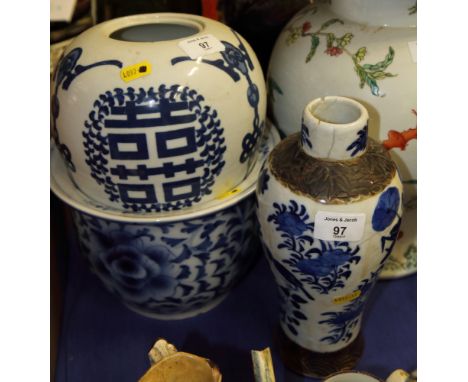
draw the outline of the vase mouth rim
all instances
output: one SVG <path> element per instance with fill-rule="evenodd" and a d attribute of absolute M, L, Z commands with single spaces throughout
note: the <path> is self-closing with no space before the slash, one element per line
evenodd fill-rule
<path fill-rule="evenodd" d="M 335 129 L 346 129 L 367 124 L 368 117 L 368 113 L 365 107 L 360 103 L 348 97 L 334 96 L 325 96 L 310 101 L 305 107 L 304 112 L 308 118 L 313 121 L 318 125 L 331 127 Z"/>
<path fill-rule="evenodd" d="M 112 19 L 96 25 L 83 33 L 92 32 L 109 41 L 114 41 L 115 43 L 132 44 L 160 44 L 177 42 L 192 38 L 206 32 L 208 22 L 218 23 L 217 21 L 205 18 L 206 17 L 191 14 L 181 13 L 143 13 L 145 14 L 130 15 Z M 147 25 L 186 28 L 188 33 L 180 33 L 168 38 L 155 38 L 151 40 L 139 39 L 128 40 L 123 38 L 118 37 L 119 32 L 123 31 L 130 28 L 141 28 Z"/>

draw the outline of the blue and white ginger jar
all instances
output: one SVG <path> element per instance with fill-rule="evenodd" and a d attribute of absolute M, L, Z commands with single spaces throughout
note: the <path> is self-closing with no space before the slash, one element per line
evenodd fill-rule
<path fill-rule="evenodd" d="M 255 162 L 259 140 L 265 127 L 266 95 L 263 73 L 254 52 L 242 37 L 224 24 L 197 15 L 161 13 L 129 16 L 110 20 L 90 28 L 72 41 L 58 65 L 55 73 L 52 100 L 52 129 L 56 144 L 69 168 L 69 175 L 80 190 L 95 201 L 107 206 L 131 212 L 163 212 L 179 210 L 211 200 L 231 190 L 243 180 Z"/>

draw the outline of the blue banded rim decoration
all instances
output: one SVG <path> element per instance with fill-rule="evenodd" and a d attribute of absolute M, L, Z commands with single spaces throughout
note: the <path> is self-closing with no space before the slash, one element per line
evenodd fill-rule
<path fill-rule="evenodd" d="M 261 168 L 269 153 L 273 148 L 281 139 L 276 127 L 272 123 L 268 121 L 267 126 L 264 132 L 259 150 L 259 154 L 255 164 L 247 177 L 230 192 L 226 192 L 224 198 L 220 199 L 215 199 L 176 211 L 164 212 L 136 213 L 102 205 L 87 196 L 77 188 L 68 174 L 66 166 L 54 144 L 51 145 L 51 189 L 57 197 L 70 206 L 80 211 L 99 217 L 116 221 L 141 223 L 148 222 L 162 223 L 173 222 L 203 216 L 226 208 L 237 203 L 246 197 L 254 193 Z"/>

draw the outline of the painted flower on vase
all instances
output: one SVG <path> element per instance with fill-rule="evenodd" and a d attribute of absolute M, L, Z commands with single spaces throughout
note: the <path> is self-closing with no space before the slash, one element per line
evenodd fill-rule
<path fill-rule="evenodd" d="M 310 248 L 304 247 L 300 252 L 295 251 L 294 247 L 289 247 L 291 258 L 282 261 L 291 267 L 293 272 L 298 275 L 301 281 L 321 294 L 326 294 L 345 287 L 345 281 L 352 275 L 352 264 L 358 264 L 361 259 L 359 246 L 352 246 L 347 242 L 339 242 L 316 240 L 315 244 L 319 243 L 319 246 L 312 246 L 313 241 Z"/>
<path fill-rule="evenodd" d="M 338 242 L 318 240 L 313 239 L 314 223 L 309 221 L 309 217 L 304 205 L 299 205 L 291 199 L 288 206 L 274 202 L 273 206 L 277 211 L 268 217 L 268 221 L 272 222 L 277 226 L 276 230 L 280 232 L 282 240 L 276 248 L 288 250 L 289 256 L 281 261 L 281 266 L 288 270 L 288 273 L 295 273 L 301 282 L 323 295 L 344 287 L 344 281 L 350 277 L 352 263 L 356 264 L 360 261 L 359 246 L 352 246 L 347 242 Z"/>
<path fill-rule="evenodd" d="M 338 56 L 342 54 L 344 50 L 339 47 L 333 46 L 330 47 L 328 47 L 324 52 L 329 55 L 332 56 Z"/>
<path fill-rule="evenodd" d="M 308 21 L 307 21 L 303 23 L 302 28 L 302 32 L 305 33 L 310 30 L 312 26 L 310 22 Z"/>
<path fill-rule="evenodd" d="M 370 278 L 362 281 L 358 288 L 359 294 L 357 298 L 344 306 L 344 309 L 340 311 L 330 312 L 326 312 L 321 315 L 327 319 L 318 322 L 320 324 L 327 324 L 331 327 L 327 336 L 321 339 L 322 342 L 326 342 L 331 344 L 335 344 L 341 341 L 349 342 L 353 335 L 354 329 L 358 323 L 364 307 L 379 273 L 379 269 L 375 272 L 372 272 Z"/>
<path fill-rule="evenodd" d="M 304 206 L 299 206 L 295 201 L 291 200 L 289 208 L 282 204 L 280 205 L 274 202 L 273 206 L 276 210 L 275 214 L 268 216 L 268 222 L 273 221 L 278 226 L 277 229 L 293 237 L 302 235 L 309 230 L 313 230 L 313 223 L 306 223 L 309 217 Z"/>
<path fill-rule="evenodd" d="M 379 87 L 378 82 L 387 78 L 397 76 L 385 70 L 392 64 L 395 52 L 393 48 L 389 47 L 388 53 L 382 61 L 372 64 L 362 62 L 367 54 L 367 47 L 360 47 L 354 54 L 350 47 L 354 37 L 353 33 L 348 32 L 340 36 L 336 34 L 338 32 L 330 30 L 331 27 L 338 25 L 346 25 L 344 20 L 333 18 L 326 21 L 312 31 L 312 25 L 310 21 L 306 21 L 296 26 L 292 25 L 287 28 L 288 34 L 286 38 L 286 45 L 290 46 L 300 39 L 305 38 L 310 40 L 310 45 L 309 50 L 305 58 L 305 62 L 309 63 L 314 57 L 320 44 L 325 40 L 326 48 L 323 52 L 332 57 L 337 57 L 343 54 L 351 59 L 355 70 L 360 80 L 359 86 L 362 90 L 367 84 L 374 96 L 384 96 L 385 94 Z M 318 10 L 318 6 L 313 6 L 310 10 L 313 16 Z"/>
<path fill-rule="evenodd" d="M 150 240 L 154 238 L 144 230 L 133 233 L 123 229 L 104 232 L 92 228 L 91 231 L 99 241 L 101 245 L 101 251 L 97 251 L 90 256 L 90 260 L 99 276 L 110 283 L 117 293 L 129 301 L 137 303 L 142 303 L 151 300 L 161 301 L 174 295 L 178 283 L 171 273 L 173 266 L 170 260 L 175 256 L 168 248 L 162 245 L 145 245 L 140 238 L 147 236 Z"/>
<path fill-rule="evenodd" d="M 339 267 L 346 264 L 351 261 L 354 255 L 350 252 L 346 252 L 341 248 L 337 248 L 327 251 L 323 251 L 322 256 L 312 259 L 304 259 L 297 262 L 296 267 L 303 273 L 312 275 L 316 277 L 324 277 L 328 275 L 334 271 Z"/>
<path fill-rule="evenodd" d="M 398 189 L 395 187 L 391 187 L 384 191 L 380 196 L 372 217 L 372 226 L 374 230 L 380 232 L 384 230 L 391 225 L 394 219 L 397 215 L 400 204 L 400 197 Z"/>

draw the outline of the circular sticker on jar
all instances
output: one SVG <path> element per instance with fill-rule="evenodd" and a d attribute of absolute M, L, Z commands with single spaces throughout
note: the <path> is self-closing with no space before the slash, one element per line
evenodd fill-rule
<path fill-rule="evenodd" d="M 333 241 L 358 241 L 362 239 L 364 233 L 364 229 L 366 218 L 366 214 L 362 213 L 346 214 L 348 213 L 338 213 L 323 211 L 318 211 L 315 216 L 314 237 L 322 240 Z"/>

